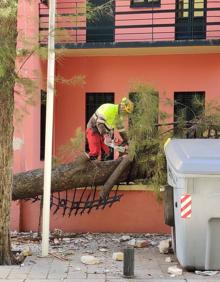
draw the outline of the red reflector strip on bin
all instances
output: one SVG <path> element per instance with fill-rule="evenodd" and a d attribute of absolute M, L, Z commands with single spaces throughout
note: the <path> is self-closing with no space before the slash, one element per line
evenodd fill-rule
<path fill-rule="evenodd" d="M 190 194 L 185 194 L 187 195 L 181 196 L 181 218 L 190 218 L 192 214 L 192 199 Z"/>

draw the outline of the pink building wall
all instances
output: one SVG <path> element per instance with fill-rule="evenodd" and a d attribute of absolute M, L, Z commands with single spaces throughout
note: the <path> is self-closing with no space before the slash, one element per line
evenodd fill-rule
<path fill-rule="evenodd" d="M 78 216 L 72 215 L 69 218 L 68 213 L 63 218 L 63 210 L 61 209 L 55 214 L 53 214 L 54 208 L 52 209 L 50 226 L 51 230 L 59 228 L 66 232 L 127 232 L 166 233 L 170 233 L 170 228 L 163 223 L 163 207 L 160 201 L 158 201 L 156 195 L 149 191 L 120 191 L 124 195 L 119 203 L 115 203 L 111 208 L 107 207 L 103 210 L 102 209 L 96 210 L 92 210 L 90 214 L 76 215 Z M 39 217 L 39 203 L 32 204 L 28 202 L 24 202 L 22 205 L 22 212 L 21 229 L 25 231 L 31 230 L 36 231 L 38 227 Z"/>
<path fill-rule="evenodd" d="M 21 77 L 28 77 L 32 79 L 36 82 L 35 88 L 30 95 L 25 95 L 25 90 L 21 85 L 17 84 L 15 88 L 15 112 L 14 125 L 15 129 L 14 134 L 14 173 L 31 170 L 32 169 L 42 167 L 43 164 L 40 160 L 40 149 L 39 145 L 40 137 L 40 86 L 44 84 L 42 76 L 41 64 L 39 56 L 34 52 L 25 63 L 25 57 L 18 57 L 16 63 L 16 67 Z M 31 51 L 33 48 L 38 46 L 38 28 L 39 24 L 38 9 L 38 1 L 30 1 L 18 0 L 18 35 L 17 48 L 18 52 L 23 48 Z M 20 201 L 12 202 L 11 223 L 11 230 L 19 230 L 20 226 Z M 30 96 L 33 96 L 31 100 L 34 104 L 32 105 L 26 102 L 28 99 L 30 102 Z"/>
<path fill-rule="evenodd" d="M 135 7 L 130 7 L 130 0 L 115 0 L 115 13 L 116 11 L 115 23 L 116 27 L 115 34 L 115 42 L 150 41 L 157 41 L 174 40 L 175 36 L 175 31 L 174 26 L 162 27 L 153 26 L 151 25 L 175 24 L 175 12 L 172 11 L 175 10 L 175 0 L 161 0 L 161 4 L 160 7 L 154 7 L 156 8 L 148 7 L 143 7 L 139 8 Z M 131 28 L 122 28 L 122 26 L 134 26 Z M 135 27 L 140 25 L 146 25 L 146 27 Z M 127 12 L 127 14 L 117 14 L 121 12 Z M 163 10 L 168 10 L 167 12 L 159 13 Z M 158 13 L 154 13 L 155 9 Z M 130 12 L 135 12 L 133 13 L 129 13 Z"/>
<path fill-rule="evenodd" d="M 207 28 L 207 39 L 219 39 L 220 37 L 220 31 L 218 23 L 220 19 L 220 11 L 213 10 L 209 10 L 208 12 L 207 10 L 207 23 L 209 23 L 212 25 L 208 25 Z M 219 10 L 220 6 L 220 2 L 218 1 L 207 1 L 207 7 L 208 9 L 215 8 L 215 9 L 218 8 Z"/>
<path fill-rule="evenodd" d="M 57 93 L 55 107 L 55 126 L 56 130 L 55 135 L 56 150 L 73 136 L 74 130 L 78 127 L 85 128 L 85 98 L 87 92 L 101 93 L 106 92 L 115 92 L 115 103 L 119 102 L 122 97 L 127 95 L 131 90 L 132 83 L 136 81 L 141 81 L 154 87 L 159 91 L 161 98 L 165 92 L 165 95 L 173 100 L 174 91 L 206 91 L 206 101 L 212 99 L 219 99 L 219 93 L 218 84 L 220 72 L 219 54 L 206 54 L 204 55 L 175 55 L 143 56 L 101 57 L 67 58 L 63 59 L 61 64 L 57 63 L 57 73 L 66 78 L 70 78 L 76 75 L 85 75 L 86 85 L 75 87 L 68 85 L 57 85 Z M 170 114 L 174 110 L 170 107 Z"/>

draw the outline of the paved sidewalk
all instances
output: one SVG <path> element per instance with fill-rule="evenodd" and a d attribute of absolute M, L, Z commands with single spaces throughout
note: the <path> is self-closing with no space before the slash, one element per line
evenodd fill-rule
<path fill-rule="evenodd" d="M 0 266 L 0 281 L 21 282 L 37 281 L 42 282 L 48 281 L 55 282 L 61 281 L 70 282 L 81 282 L 85 281 L 92 282 L 110 282 L 143 281 L 150 281 L 154 282 L 159 281 L 163 282 L 170 281 L 176 282 L 185 281 L 189 282 L 212 281 L 220 281 L 220 274 L 218 274 L 213 277 L 208 278 L 184 271 L 182 276 L 172 277 L 166 272 L 169 266 L 177 264 L 175 260 L 171 263 L 166 263 L 165 260 L 166 255 L 161 255 L 155 247 L 151 249 L 141 249 L 135 250 L 135 279 L 126 279 L 122 277 L 123 267 L 123 263 L 119 261 L 114 261 L 106 254 L 102 255 L 103 263 L 96 265 L 83 265 L 80 261 L 80 255 L 74 255 L 74 257 L 69 258 L 69 261 L 63 261 L 54 257 L 40 258 L 36 256 L 32 256 L 27 258 L 24 263 L 24 266 Z"/>
<path fill-rule="evenodd" d="M 168 267 L 172 265 L 178 265 L 174 255 L 166 254 L 160 254 L 158 248 L 155 246 L 149 246 L 145 248 L 135 248 L 135 279 L 126 279 L 122 276 L 123 270 L 123 261 L 116 261 L 112 259 L 112 253 L 115 251 L 120 251 L 120 243 L 116 244 L 116 249 L 111 248 L 107 243 L 106 244 L 107 252 L 100 251 L 100 249 L 95 250 L 94 256 L 101 259 L 102 263 L 94 265 L 86 265 L 81 262 L 80 259 L 82 255 L 86 255 L 85 249 L 77 249 L 71 252 L 70 244 L 65 244 L 69 249 L 69 253 L 66 260 L 51 256 L 44 258 L 39 257 L 39 252 L 27 257 L 21 266 L 0 266 L 0 282 L 39 282 L 44 282 L 48 281 L 55 282 L 61 281 L 70 282 L 121 282 L 133 281 L 138 282 L 150 281 L 154 282 L 159 281 L 164 282 L 168 281 L 179 282 L 184 281 L 190 282 L 213 281 L 220 281 L 220 275 L 219 273 L 211 277 L 206 277 L 185 271 L 183 271 L 183 275 L 174 277 L 171 277 L 167 272 Z M 90 248 L 94 244 L 94 240 L 91 239 L 87 246 Z M 166 262 L 165 257 L 170 257 L 172 262 Z"/>

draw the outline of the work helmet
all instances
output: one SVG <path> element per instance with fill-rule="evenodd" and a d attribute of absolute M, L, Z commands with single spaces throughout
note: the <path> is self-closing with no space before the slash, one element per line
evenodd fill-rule
<path fill-rule="evenodd" d="M 131 100 L 126 97 L 123 97 L 120 104 L 121 104 L 121 107 L 124 112 L 128 113 L 132 113 L 134 108 L 134 105 L 132 101 L 131 103 Z"/>

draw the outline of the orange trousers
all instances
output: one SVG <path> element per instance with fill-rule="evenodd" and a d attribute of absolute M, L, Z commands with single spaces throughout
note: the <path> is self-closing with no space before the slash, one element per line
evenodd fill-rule
<path fill-rule="evenodd" d="M 89 156 L 92 157 L 96 158 L 99 160 L 101 160 L 102 154 L 102 150 L 108 155 L 110 154 L 110 150 L 108 146 L 104 143 L 104 138 L 97 132 L 92 132 L 94 131 L 90 128 L 87 128 L 86 133 L 86 137 L 88 142 L 89 148 Z"/>

